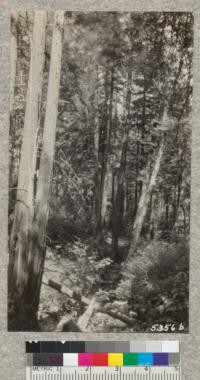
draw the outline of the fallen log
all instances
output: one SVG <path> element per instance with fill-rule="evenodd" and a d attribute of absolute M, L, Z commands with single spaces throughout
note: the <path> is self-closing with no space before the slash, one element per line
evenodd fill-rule
<path fill-rule="evenodd" d="M 112 317 L 112 318 L 117 319 L 121 321 L 130 326 L 134 326 L 135 322 L 136 324 L 136 319 L 132 318 L 130 318 L 127 316 L 118 311 L 119 310 L 113 309 L 101 308 L 97 308 L 96 311 L 101 313 L 106 314 Z"/>
<path fill-rule="evenodd" d="M 93 314 L 96 309 L 97 304 L 96 301 L 96 297 L 94 297 L 91 301 L 88 307 L 84 313 L 80 316 L 77 323 L 79 327 L 82 331 L 85 331 Z"/>
<path fill-rule="evenodd" d="M 90 305 L 91 300 L 81 295 L 81 291 L 77 290 L 72 290 L 69 288 L 59 283 L 54 281 L 55 280 L 48 279 L 44 277 L 41 283 L 52 288 L 58 291 L 63 294 L 65 294 L 71 298 L 75 298 L 74 299 L 79 301 L 86 305 Z"/>
<path fill-rule="evenodd" d="M 130 326 L 134 326 L 136 319 L 127 316 L 120 312 L 116 309 L 103 307 L 98 301 L 97 303 L 95 297 L 91 300 L 88 298 L 81 295 L 80 291 L 74 291 L 65 286 L 58 283 L 50 279 L 43 278 L 43 284 L 52 288 L 66 295 L 79 301 L 88 306 L 88 307 L 84 313 L 79 319 L 77 325 L 70 317 L 63 317 L 58 325 L 59 330 L 55 330 L 58 331 L 84 331 L 88 324 L 90 319 L 95 311 L 104 314 L 106 314 L 125 323 Z M 60 330 L 62 328 L 73 328 L 73 330 Z M 73 325 L 69 322 L 72 321 L 74 325 Z"/>
<path fill-rule="evenodd" d="M 91 301 L 88 307 L 84 313 L 80 316 L 77 322 L 74 321 L 70 316 L 66 316 L 62 317 L 57 326 L 55 331 L 60 332 L 85 332 L 91 318 L 95 309 L 96 303 L 96 298 L 94 297 Z"/>

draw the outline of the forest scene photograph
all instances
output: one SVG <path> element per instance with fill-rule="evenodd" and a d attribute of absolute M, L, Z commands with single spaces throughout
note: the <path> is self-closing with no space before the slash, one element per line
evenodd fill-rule
<path fill-rule="evenodd" d="M 8 331 L 136 332 L 188 333 L 189 329 L 189 264 L 192 104 L 193 14 L 186 12 L 107 12 L 32 11 L 28 12 L 13 12 L 11 16 L 10 129 L 10 175 L 9 182 L 8 249 L 9 253 L 8 276 Z"/>

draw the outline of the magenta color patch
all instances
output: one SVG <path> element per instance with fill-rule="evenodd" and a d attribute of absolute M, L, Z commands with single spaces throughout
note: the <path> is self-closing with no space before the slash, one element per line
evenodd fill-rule
<path fill-rule="evenodd" d="M 92 366 L 93 364 L 93 354 L 89 353 L 79 353 L 78 356 L 78 365 L 81 366 Z"/>

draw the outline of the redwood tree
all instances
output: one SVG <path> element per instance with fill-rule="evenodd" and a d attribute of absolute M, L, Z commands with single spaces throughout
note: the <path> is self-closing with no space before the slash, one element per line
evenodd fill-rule
<path fill-rule="evenodd" d="M 54 150 L 57 113 L 57 106 L 59 91 L 62 45 L 62 34 L 64 22 L 64 12 L 55 12 L 54 20 L 52 46 L 48 88 L 47 98 L 46 113 L 44 126 L 42 152 L 40 160 L 39 175 L 35 206 L 34 203 L 34 176 L 36 169 L 36 146 L 38 126 L 38 98 L 40 97 L 42 89 L 42 78 L 44 58 L 46 18 L 46 12 L 40 12 L 35 12 L 29 81 L 27 93 L 27 98 L 22 150 L 19 170 L 18 189 L 14 220 L 10 245 L 9 280 L 9 329 L 14 330 L 26 329 L 29 330 L 38 329 L 37 322 L 37 313 L 39 301 L 41 281 L 45 256 L 44 239 L 48 215 L 48 208 L 49 196 Z"/>

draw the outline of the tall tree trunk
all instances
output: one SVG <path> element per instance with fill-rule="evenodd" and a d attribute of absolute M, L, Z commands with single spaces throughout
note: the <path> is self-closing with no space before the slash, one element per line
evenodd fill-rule
<path fill-rule="evenodd" d="M 148 164 L 146 170 L 146 175 L 143 182 L 141 197 L 140 198 L 136 216 L 135 221 L 133 228 L 132 235 L 132 239 L 130 247 L 129 256 L 133 254 L 137 245 L 141 232 L 143 224 L 147 211 L 150 201 L 153 188 L 155 186 L 160 167 L 164 149 L 164 141 L 162 140 L 154 165 L 151 175 L 149 174 L 151 166 L 151 163 Z"/>
<path fill-rule="evenodd" d="M 102 202 L 101 213 L 102 225 L 104 222 L 107 209 L 107 204 L 109 188 L 111 172 L 110 174 L 110 162 L 109 158 L 110 150 L 111 137 L 112 129 L 113 104 L 114 84 L 114 65 L 111 71 L 110 97 L 109 102 L 107 129 L 106 145 L 105 158 L 105 164 L 103 170 L 103 183 L 102 190 L 103 188 L 102 195 Z"/>
<path fill-rule="evenodd" d="M 29 239 L 29 233 L 31 226 L 31 222 L 33 211 L 33 187 L 34 169 L 32 163 L 35 148 L 35 144 L 38 127 L 38 97 L 40 97 L 42 90 L 42 79 L 44 60 L 45 39 L 46 17 L 46 12 L 35 12 L 34 19 L 33 33 L 31 45 L 31 57 L 27 95 L 23 137 L 19 169 L 18 182 L 17 199 L 15 209 L 15 213 L 12 230 L 10 244 L 9 279 L 9 291 L 12 295 L 12 301 L 15 302 L 16 292 L 19 296 L 23 293 L 27 278 L 27 259 Z"/>
<path fill-rule="evenodd" d="M 19 289 L 18 282 L 15 292 L 11 281 L 14 276 L 14 270 L 10 277 L 10 281 L 12 292 L 12 304 L 14 304 L 14 312 L 13 321 L 11 324 L 11 329 L 34 329 L 34 325 L 37 320 L 37 313 L 39 301 L 41 282 L 44 264 L 45 254 L 44 241 L 47 221 L 48 217 L 49 197 L 54 151 L 57 113 L 57 106 L 59 90 L 61 62 L 62 42 L 62 35 L 64 20 L 64 12 L 55 12 L 50 68 L 45 121 L 44 128 L 42 153 L 40 163 L 39 176 L 36 201 L 33 217 L 31 221 L 29 210 L 30 200 L 30 192 L 32 196 L 30 189 L 30 183 L 26 183 L 26 189 L 29 189 L 29 195 L 24 199 L 17 202 L 23 206 L 24 216 L 22 233 L 27 238 L 23 242 L 24 257 L 25 262 L 24 279 Z M 41 42 L 45 33 L 44 29 L 36 33 L 37 37 L 37 41 Z M 38 23 L 38 17 L 46 21 L 46 14 L 39 12 L 35 18 Z M 32 146 L 31 151 L 27 152 L 28 160 L 35 153 Z M 22 265 L 21 261 L 18 265 L 20 274 Z M 34 111 L 31 107 L 32 101 L 29 105 L 31 113 Z M 20 297 L 15 296 L 17 291 Z M 31 169 L 31 161 L 28 168 Z"/>
<path fill-rule="evenodd" d="M 99 195 L 99 205 L 97 221 L 97 237 L 100 242 L 102 238 L 102 231 L 104 223 L 106 213 L 107 209 L 107 201 L 109 189 L 108 188 L 111 184 L 112 180 L 110 181 L 111 176 L 110 169 L 109 155 L 110 153 L 110 145 L 112 126 L 113 101 L 114 85 L 114 65 L 111 71 L 110 86 L 110 95 L 106 94 L 105 104 L 107 104 L 109 100 L 109 104 L 108 111 L 106 108 L 106 121 L 105 130 L 102 132 L 105 134 L 105 138 L 103 142 L 104 147 L 102 152 L 101 165 L 101 177 Z M 104 84 L 107 86 L 107 83 Z"/>
<path fill-rule="evenodd" d="M 12 136 L 12 147 L 10 153 L 10 175 L 9 182 L 10 188 L 12 188 L 16 186 L 16 180 L 15 159 L 14 161 L 15 153 L 15 142 L 16 140 L 15 135 L 16 137 L 15 128 L 15 109 L 14 105 L 15 85 L 16 81 L 17 59 L 17 31 L 18 17 L 17 13 L 13 12 L 11 16 L 11 29 L 10 52 L 10 133 Z"/>
<path fill-rule="evenodd" d="M 182 188 L 182 177 L 183 175 L 180 163 L 179 161 L 178 166 L 178 172 L 176 185 L 177 191 L 177 193 L 175 197 L 175 208 L 174 219 L 173 224 L 175 225 L 176 224 L 179 211 L 180 203 Z"/>
<path fill-rule="evenodd" d="M 129 68 L 127 82 L 127 91 L 125 108 L 125 117 L 124 130 L 122 144 L 122 149 L 121 153 L 120 166 L 117 177 L 116 183 L 114 187 L 114 192 L 113 196 L 114 202 L 113 201 L 112 220 L 112 245 L 113 255 L 117 257 L 118 255 L 118 242 L 120 226 L 122 222 L 123 216 L 123 207 L 121 207 L 122 203 L 124 200 L 124 182 L 126 167 L 126 161 L 128 146 L 128 141 L 130 122 L 130 109 L 131 99 L 132 77 L 132 71 L 131 66 Z"/>
<path fill-rule="evenodd" d="M 107 133 L 107 124 L 108 110 L 107 112 L 109 98 L 108 89 L 109 72 L 110 71 L 106 70 L 104 82 L 105 96 L 104 106 L 102 112 L 101 124 L 99 125 L 98 148 L 98 160 L 96 170 L 96 176 L 95 180 L 96 188 L 96 236 L 98 243 L 101 239 L 102 235 L 102 220 L 101 216 L 102 200 L 104 172 L 105 160 L 106 143 Z M 98 141 L 96 139 L 95 143 Z"/>
<path fill-rule="evenodd" d="M 96 83 L 97 83 L 96 87 L 94 91 L 94 107 L 95 111 L 94 120 L 94 151 L 95 165 L 94 182 L 95 186 L 94 193 L 95 191 L 94 204 L 94 220 L 98 220 L 99 201 L 99 197 L 100 177 L 100 170 L 99 153 L 100 135 L 99 114 L 99 94 L 98 90 L 99 80 L 99 69 L 97 64 L 96 67 Z M 96 230 L 97 226 L 95 224 L 95 228 L 94 235 L 96 235 Z"/>
<path fill-rule="evenodd" d="M 16 77 L 17 57 L 17 26 L 18 18 L 17 13 L 13 12 L 11 16 L 11 32 L 10 51 L 10 116 L 12 117 L 13 110 L 14 106 L 14 96 Z"/>
<path fill-rule="evenodd" d="M 44 126 L 43 143 L 40 163 L 36 202 L 30 244 L 29 256 L 28 261 L 29 269 L 27 301 L 30 302 L 31 309 L 34 315 L 37 315 L 40 294 L 40 290 L 45 258 L 45 249 L 44 245 L 45 241 L 46 226 L 48 221 L 49 207 L 49 200 L 51 185 L 53 164 L 56 132 L 57 110 L 59 91 L 61 66 L 63 27 L 64 25 L 64 11 L 56 11 L 54 17 L 53 38 L 52 43 L 51 58 L 48 87 L 46 112 Z"/>
<path fill-rule="evenodd" d="M 141 136 L 141 141 L 143 142 L 145 135 L 144 137 L 145 131 L 146 115 L 146 82 L 145 75 L 144 73 L 144 78 L 143 93 L 143 97 L 142 114 L 142 119 Z M 143 159 L 144 151 L 144 144 L 141 144 L 141 156 Z"/>
<path fill-rule="evenodd" d="M 140 144 L 139 139 L 137 139 L 137 143 L 136 158 L 136 165 L 135 182 L 135 190 L 134 207 L 134 217 L 136 216 L 138 204 L 138 182 L 139 166 L 139 160 L 140 148 Z"/>
<path fill-rule="evenodd" d="M 184 206 L 183 200 L 184 198 L 184 185 L 181 184 L 184 184 L 186 181 L 186 179 L 184 178 L 186 174 L 186 170 L 182 170 L 182 172 L 180 176 L 178 178 L 177 190 L 177 194 L 175 194 L 174 208 L 173 219 L 173 223 L 171 229 L 172 231 L 178 228 L 179 223 Z M 184 216 L 185 218 L 185 215 Z"/>

